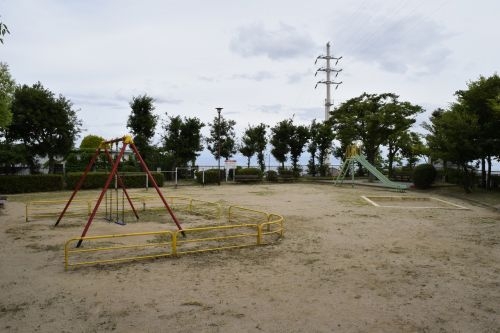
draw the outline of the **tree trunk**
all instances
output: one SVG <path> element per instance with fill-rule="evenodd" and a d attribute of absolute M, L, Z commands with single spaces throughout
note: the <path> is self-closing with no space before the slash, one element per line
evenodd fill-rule
<path fill-rule="evenodd" d="M 463 182 L 463 186 L 466 193 L 468 194 L 472 192 L 471 187 L 470 178 L 467 165 L 463 163 L 462 167 L 464 171 Z"/>
<path fill-rule="evenodd" d="M 388 158 L 388 176 L 389 178 L 393 177 L 393 162 L 395 154 L 395 152 L 392 145 L 389 145 Z"/>
<path fill-rule="evenodd" d="M 49 155 L 48 168 L 49 169 L 48 172 L 49 174 L 53 174 L 54 172 L 55 161 L 53 156 Z"/>
<path fill-rule="evenodd" d="M 388 156 L 388 174 L 389 178 L 393 177 L 393 155 L 392 157 L 390 153 Z"/>
<path fill-rule="evenodd" d="M 492 189 L 491 172 L 491 157 L 489 154 L 487 157 L 487 171 L 486 184 L 486 188 L 487 190 L 491 190 Z"/>
<path fill-rule="evenodd" d="M 486 179 L 485 159 L 483 156 L 481 159 L 481 187 L 483 188 L 487 188 Z"/>
<path fill-rule="evenodd" d="M 371 163 L 374 167 L 375 165 L 375 158 L 376 154 L 375 152 L 371 152 L 367 150 L 366 153 L 366 158 L 370 164 Z M 373 182 L 375 178 L 370 171 L 369 173 L 368 171 L 368 180 L 369 182 Z"/>

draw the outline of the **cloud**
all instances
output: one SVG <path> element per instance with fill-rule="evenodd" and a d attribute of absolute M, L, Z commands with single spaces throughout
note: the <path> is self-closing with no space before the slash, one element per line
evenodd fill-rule
<path fill-rule="evenodd" d="M 235 74 L 230 78 L 235 79 L 244 79 L 256 81 L 261 81 L 270 79 L 275 78 L 273 74 L 267 71 L 259 71 L 259 72 L 252 74 Z"/>
<path fill-rule="evenodd" d="M 375 63 L 382 69 L 389 72 L 403 74 L 430 74 L 440 72 L 446 65 L 447 60 L 452 51 L 446 47 L 446 41 L 453 36 L 437 23 L 431 20 L 418 15 L 400 16 L 393 16 L 388 13 L 375 15 L 361 12 L 357 14 L 362 16 L 351 29 L 357 33 L 338 35 L 337 44 L 343 45 L 347 57 L 351 56 L 365 62 Z M 342 24 L 349 25 L 349 21 Z"/>
<path fill-rule="evenodd" d="M 313 78 L 312 71 L 308 70 L 309 71 L 302 72 L 298 72 L 292 73 L 287 75 L 287 83 L 289 84 L 293 84 L 301 81 L 305 78 Z"/>
<path fill-rule="evenodd" d="M 257 107 L 258 110 L 265 113 L 277 114 L 281 112 L 283 109 L 283 105 L 281 104 L 273 104 L 269 105 L 261 105 Z"/>
<path fill-rule="evenodd" d="M 183 100 L 177 99 L 172 99 L 160 97 L 154 97 L 154 99 L 155 103 L 162 104 L 166 104 L 177 105 L 183 103 Z"/>
<path fill-rule="evenodd" d="M 124 104 L 122 98 L 110 98 L 97 94 L 89 93 L 85 94 L 77 93 L 70 93 L 69 98 L 73 104 L 80 106 L 82 105 L 87 106 L 107 108 L 118 109 L 122 109 Z"/>
<path fill-rule="evenodd" d="M 236 34 L 230 42 L 230 49 L 234 52 L 245 57 L 262 56 L 266 56 L 273 60 L 287 59 L 305 56 L 309 57 L 314 50 L 315 46 L 310 36 L 305 32 L 299 31 L 294 27 L 281 23 L 276 30 L 269 30 L 259 24 L 255 24 L 244 26 L 239 28 Z"/>

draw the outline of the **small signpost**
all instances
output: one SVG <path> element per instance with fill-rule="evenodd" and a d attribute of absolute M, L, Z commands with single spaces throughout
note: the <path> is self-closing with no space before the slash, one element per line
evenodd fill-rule
<path fill-rule="evenodd" d="M 231 169 L 235 170 L 237 166 L 237 161 L 235 160 L 231 160 L 227 159 L 226 161 L 225 159 L 225 166 L 226 182 L 227 182 L 229 175 L 229 170 Z M 235 174 L 233 170 L 233 182 L 234 180 L 234 174 Z"/>

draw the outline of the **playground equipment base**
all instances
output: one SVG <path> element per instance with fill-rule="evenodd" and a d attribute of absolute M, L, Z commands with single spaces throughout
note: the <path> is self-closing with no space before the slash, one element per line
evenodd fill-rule
<path fill-rule="evenodd" d="M 403 196 L 402 196 L 360 196 L 365 200 L 374 206 L 378 207 L 389 208 L 419 209 L 447 209 L 468 210 L 468 208 L 451 202 L 436 198 L 432 197 Z"/>

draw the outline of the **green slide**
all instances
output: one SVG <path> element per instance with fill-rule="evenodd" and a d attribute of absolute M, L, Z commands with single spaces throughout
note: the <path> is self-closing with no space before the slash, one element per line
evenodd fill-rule
<path fill-rule="evenodd" d="M 395 189 L 401 192 L 403 192 L 409 187 L 405 184 L 398 183 L 390 180 L 378 170 L 361 155 L 354 155 L 345 160 L 337 177 L 335 184 L 342 183 L 348 170 L 354 167 L 354 163 L 358 162 L 380 181 L 384 186 Z"/>

